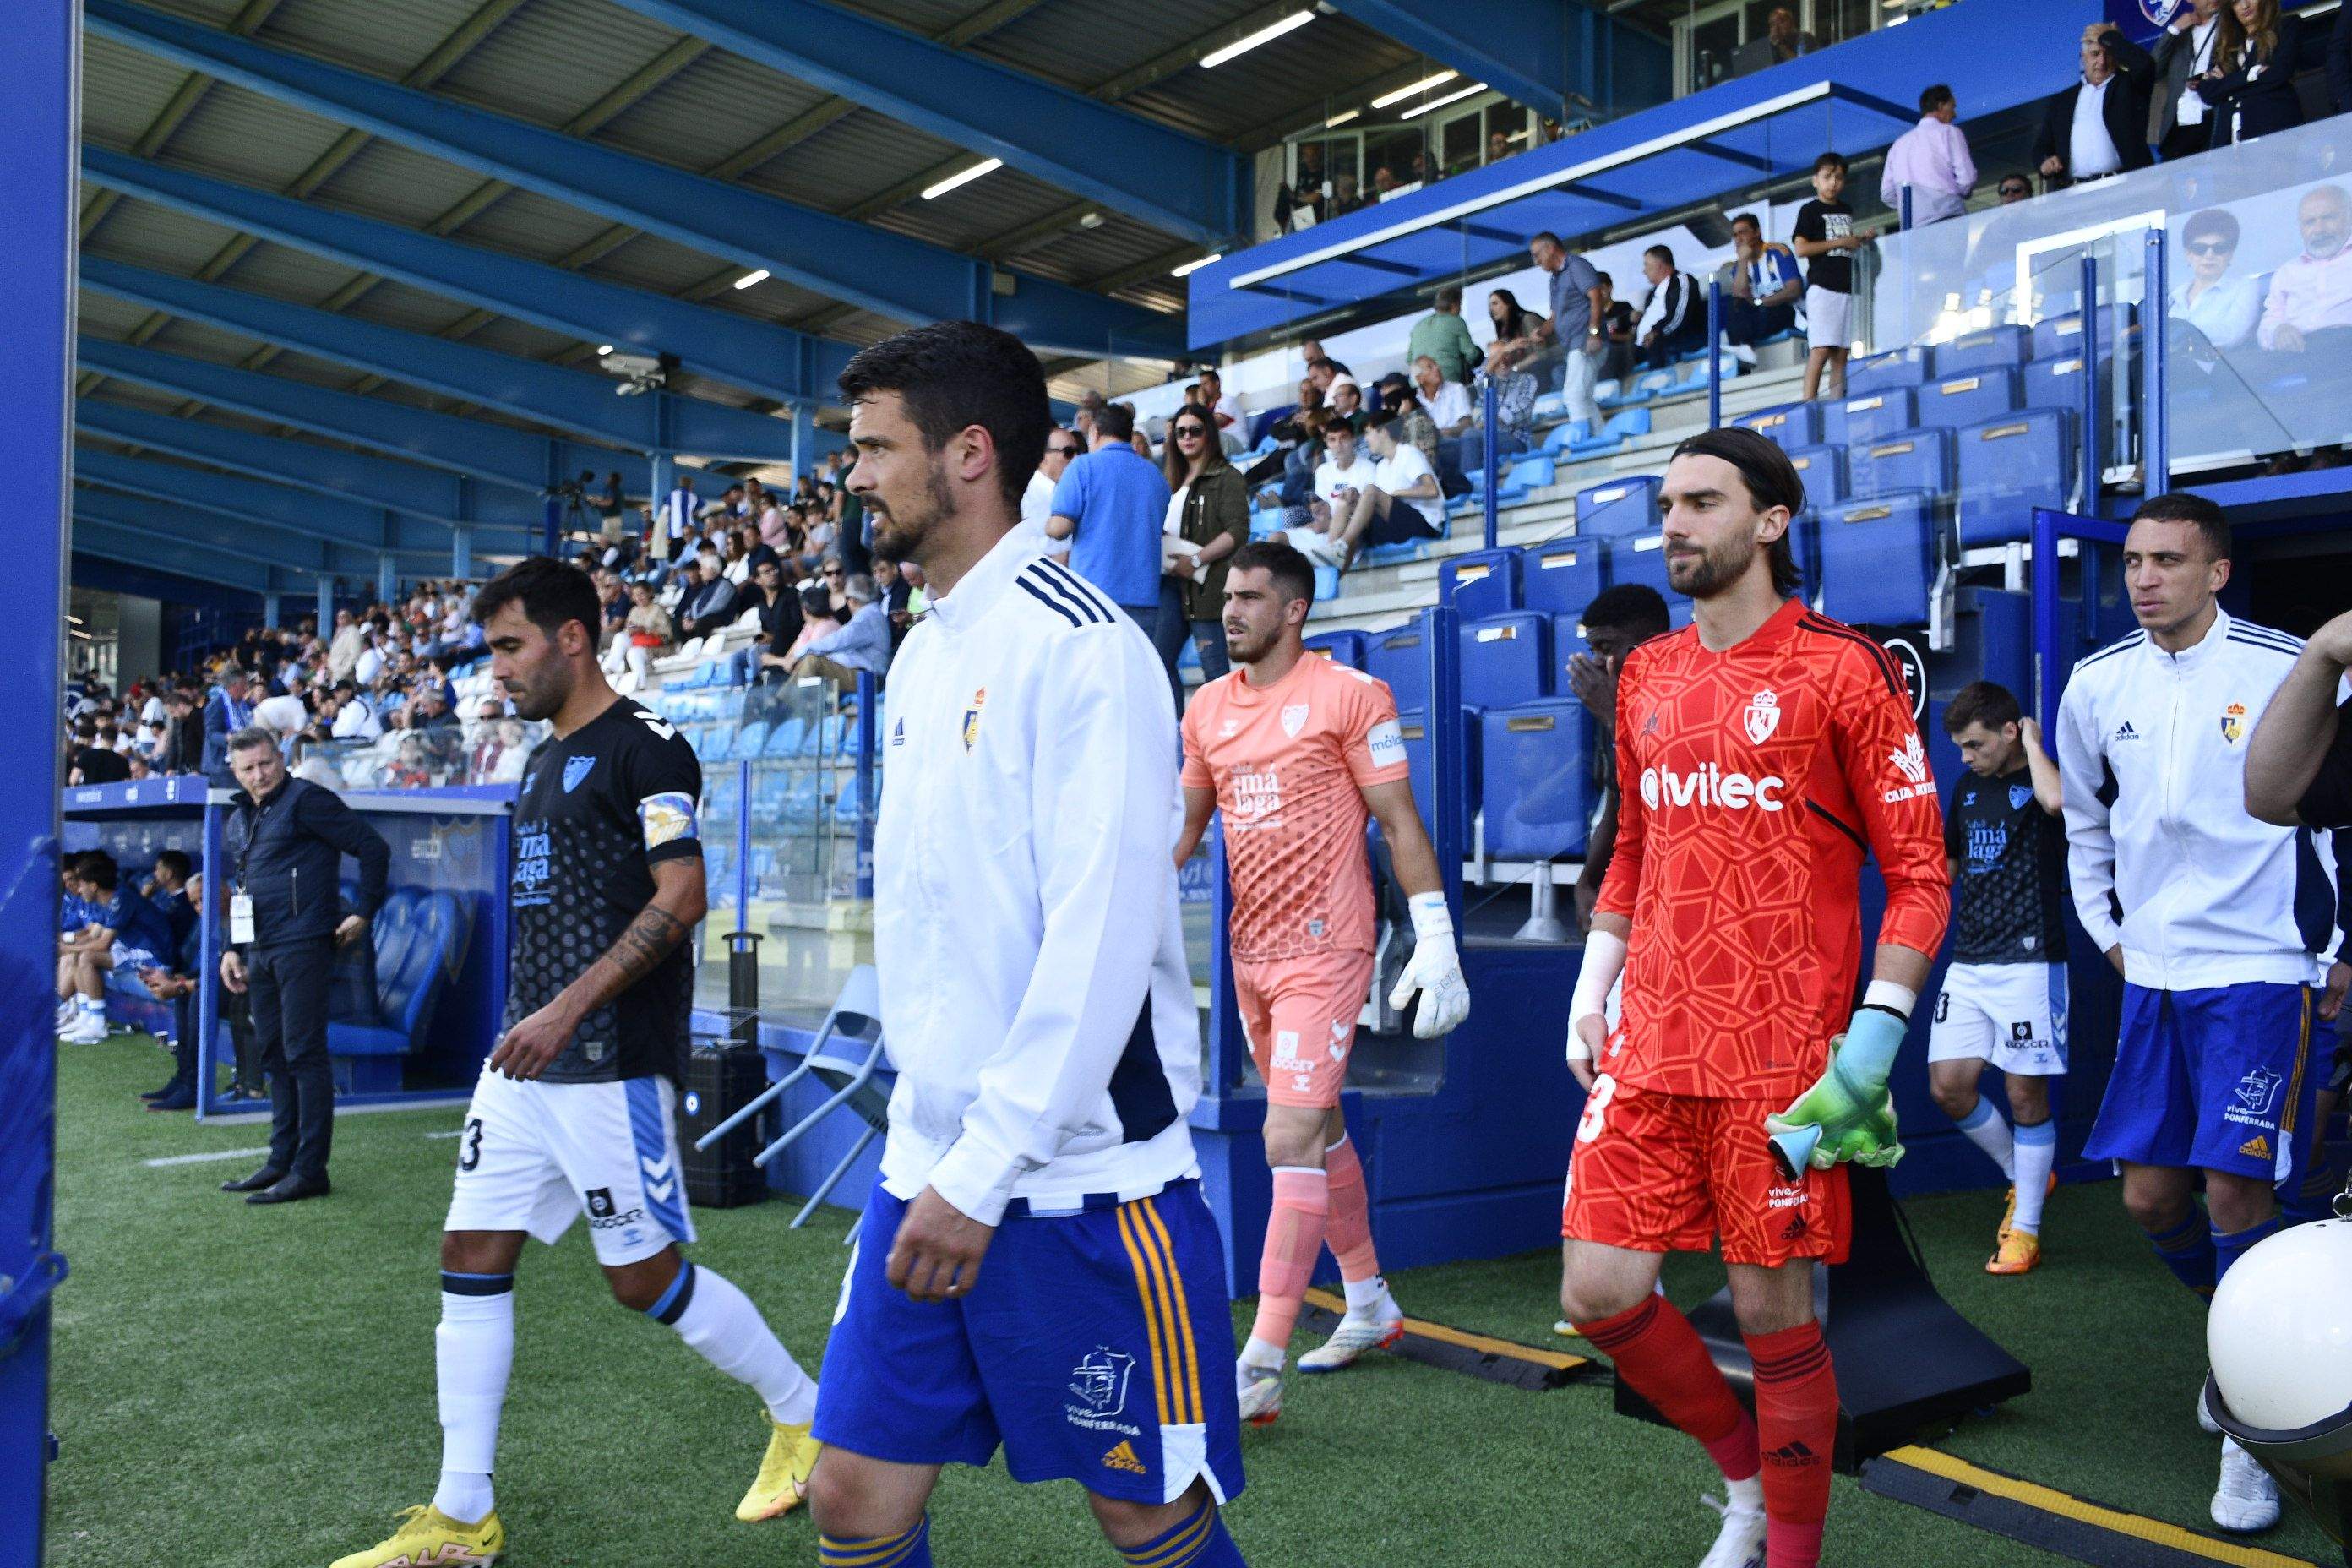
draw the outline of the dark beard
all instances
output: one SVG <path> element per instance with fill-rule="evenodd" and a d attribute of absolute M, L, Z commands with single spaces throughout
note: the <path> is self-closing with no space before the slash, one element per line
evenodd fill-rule
<path fill-rule="evenodd" d="M 1668 580 L 1673 590 L 1695 599 L 1704 599 L 1722 591 L 1744 574 L 1755 548 L 1752 533 L 1746 548 L 1733 559 L 1727 546 L 1723 555 L 1708 550 L 1700 552 L 1696 568 L 1686 581 L 1678 577 L 1673 559 L 1668 562 Z"/>

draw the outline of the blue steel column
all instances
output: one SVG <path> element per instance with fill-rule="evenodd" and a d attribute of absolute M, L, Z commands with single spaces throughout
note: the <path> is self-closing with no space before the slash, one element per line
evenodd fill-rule
<path fill-rule="evenodd" d="M 664 508 L 667 496 L 677 484 L 675 459 L 669 452 L 656 450 L 648 454 L 650 476 L 650 502 L 654 514 L 654 528 L 658 534 L 667 527 Z M 673 555 L 670 562 L 673 566 L 677 563 Z"/>
<path fill-rule="evenodd" d="M 322 574 L 316 579 L 317 594 L 317 620 L 320 636 L 331 636 L 334 615 L 334 596 L 337 580 L 333 576 Z"/>
<path fill-rule="evenodd" d="M 473 542 L 472 529 L 461 526 L 452 530 L 452 575 L 461 581 L 469 580 L 473 574 Z"/>
<path fill-rule="evenodd" d="M 1466 734 L 1460 689 L 1459 615 L 1450 605 L 1436 605 L 1423 611 L 1420 618 L 1429 694 L 1426 727 L 1433 775 L 1433 816 L 1429 830 L 1457 931 L 1462 931 L 1461 871 L 1471 833 L 1464 807 L 1466 792 Z"/>
<path fill-rule="evenodd" d="M 2151 497 L 2168 493 L 2170 488 L 2168 416 L 2166 402 L 2167 381 L 2168 237 L 2164 227 L 2151 228 L 2147 235 L 2141 310 L 2141 335 L 2143 365 L 2142 454 L 2144 468 L 2143 494 Z"/>
<path fill-rule="evenodd" d="M 1722 410 L 1721 339 L 1724 315 L 1722 288 L 1719 281 L 1710 279 L 1707 301 L 1708 385 L 1707 428 L 1713 429 L 1721 426 Z"/>
<path fill-rule="evenodd" d="M 275 629 L 281 625 L 281 595 L 273 589 L 263 594 L 263 621 L 266 627 Z"/>
<path fill-rule="evenodd" d="M 394 561 L 389 553 L 379 553 L 376 591 L 379 600 L 388 603 L 394 598 L 397 587 L 396 573 Z"/>
<path fill-rule="evenodd" d="M 869 900 L 873 895 L 873 848 L 877 805 L 877 752 L 882 716 L 877 685 L 871 672 L 860 671 L 856 681 L 857 727 L 856 742 L 856 775 L 857 796 L 856 898 Z"/>
<path fill-rule="evenodd" d="M 28 0 L 10 9 L 16 82 L 0 99 L 0 219 L 11 243 L 0 248 L 0 295 L 12 304 L 12 349 L 25 374 L 0 382 L 0 465 L 15 478 L 21 526 L 11 548 L 12 605 L 23 628 L 0 699 L 10 732 L 27 738 L 56 734 L 68 538 L 73 292 L 79 71 L 78 8 L 72 0 Z M 54 972 L 60 770 L 54 744 L 0 747 L 0 987 L 7 1020 L 0 1026 L 0 1568 L 32 1568 L 42 1561 L 48 1419 L 49 1294 L 64 1273 L 64 1259 L 52 1250 L 51 1179 L 55 1162 L 55 1050 L 41 1011 Z"/>
<path fill-rule="evenodd" d="M 804 403 L 793 405 L 790 461 L 795 485 L 809 471 L 803 465 L 814 459 L 814 411 L 812 406 Z"/>

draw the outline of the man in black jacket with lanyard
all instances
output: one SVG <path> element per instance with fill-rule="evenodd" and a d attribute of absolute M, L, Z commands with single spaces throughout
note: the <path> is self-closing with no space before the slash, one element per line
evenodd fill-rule
<path fill-rule="evenodd" d="M 228 738 L 228 762 L 242 789 L 223 838 L 230 873 L 229 943 L 221 956 L 221 979 L 234 992 L 247 993 L 259 1064 L 268 1077 L 273 1106 L 269 1155 L 260 1169 L 222 1190 L 246 1194 L 248 1204 L 276 1204 L 327 1194 L 334 1088 L 326 1037 L 330 982 L 337 946 L 370 940 L 370 921 L 383 899 L 390 860 L 389 846 L 332 792 L 289 776 L 274 734 L 250 727 Z M 360 863 L 355 911 L 341 912 L 339 889 L 340 859 L 347 853 Z"/>

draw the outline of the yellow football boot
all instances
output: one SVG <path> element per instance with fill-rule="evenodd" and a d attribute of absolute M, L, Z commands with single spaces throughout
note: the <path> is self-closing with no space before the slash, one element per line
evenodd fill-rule
<path fill-rule="evenodd" d="M 400 1526 L 386 1542 L 337 1560 L 331 1568 L 456 1568 L 491 1564 L 504 1551 L 503 1527 L 495 1510 L 479 1521 L 469 1525 L 451 1519 L 426 1504 L 404 1510 Z"/>
<path fill-rule="evenodd" d="M 772 1429 L 769 1444 L 758 1477 L 737 1506 L 735 1518 L 747 1522 L 777 1518 L 799 1506 L 806 1497 L 809 1478 L 824 1445 L 812 1436 L 811 1424 L 789 1425 L 766 1417 Z"/>
<path fill-rule="evenodd" d="M 2005 1244 L 2011 1233 L 2017 1200 L 2016 1187 L 2012 1184 L 2007 1190 L 2004 1210 L 1996 1236 L 1997 1244 Z M 2054 1169 L 2049 1176 L 2045 1192 L 2045 1199 L 2054 1194 L 2059 1182 Z"/>
<path fill-rule="evenodd" d="M 2041 1249 L 2038 1236 L 2032 1233 L 2012 1229 L 2000 1243 L 1999 1249 L 1986 1266 L 1986 1272 L 1996 1275 L 2023 1275 L 2037 1267 L 2041 1259 Z"/>

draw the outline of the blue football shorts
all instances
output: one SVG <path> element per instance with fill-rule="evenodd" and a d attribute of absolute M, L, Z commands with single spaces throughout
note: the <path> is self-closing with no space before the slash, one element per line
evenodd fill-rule
<path fill-rule="evenodd" d="M 1075 1212 L 1031 1215 L 1017 1203 L 997 1229 L 971 1293 L 953 1302 L 917 1302 L 887 1282 L 887 1258 L 907 1205 L 876 1183 L 866 1207 L 824 1361 L 814 1435 L 826 1446 L 895 1463 L 987 1465 L 1001 1443 L 1011 1475 L 1024 1483 L 1070 1479 L 1103 1497 L 1158 1505 L 1179 1499 L 1201 1478 L 1221 1503 L 1243 1491 L 1231 1311 L 1217 1228 L 1195 1179 L 1122 1205 L 1107 1195 Z"/>
<path fill-rule="evenodd" d="M 2114 1159 L 2156 1166 L 2203 1169 L 2276 1183 L 2298 1180 L 2310 1148 L 2318 1074 L 2311 1070 L 2312 991 L 2299 984 L 2258 983 L 2173 992 L 2126 984 L 2115 1066 L 2084 1156 L 2088 1159 Z"/>

